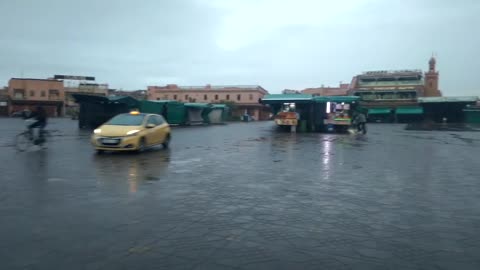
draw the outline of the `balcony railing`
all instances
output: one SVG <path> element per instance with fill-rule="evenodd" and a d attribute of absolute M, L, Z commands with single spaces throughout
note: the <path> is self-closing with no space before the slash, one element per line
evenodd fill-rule
<path fill-rule="evenodd" d="M 371 87 L 378 86 L 405 86 L 410 85 L 414 86 L 419 85 L 423 85 L 425 81 L 421 80 L 415 80 L 413 81 L 380 81 L 364 82 L 360 81 L 359 84 L 360 87 L 365 86 Z"/>

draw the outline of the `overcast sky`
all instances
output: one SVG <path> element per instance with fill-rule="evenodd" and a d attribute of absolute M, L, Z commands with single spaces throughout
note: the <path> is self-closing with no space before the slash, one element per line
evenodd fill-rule
<path fill-rule="evenodd" d="M 161 85 L 171 83 L 183 85 L 259 84 L 273 93 L 287 89 L 300 89 L 325 85 L 336 86 L 340 81 L 350 82 L 353 76 L 367 70 L 406 69 L 427 69 L 427 63 L 433 52 L 437 55 L 437 63 L 440 74 L 440 87 L 445 95 L 480 95 L 480 87 L 477 74 L 480 70 L 480 0 L 337 0 L 333 1 L 305 0 L 98 0 L 1 0 L 0 8 L 0 85 L 7 85 L 10 77 L 25 77 L 46 78 L 54 74 L 87 75 L 95 76 L 100 83 L 109 83 L 112 88 L 145 89 L 147 85 Z"/>

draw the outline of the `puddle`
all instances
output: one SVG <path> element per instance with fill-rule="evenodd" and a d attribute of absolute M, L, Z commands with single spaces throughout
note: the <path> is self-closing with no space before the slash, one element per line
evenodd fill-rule
<path fill-rule="evenodd" d="M 471 125 L 464 124 L 458 123 L 460 124 L 449 123 L 445 124 L 441 123 L 411 123 L 411 124 L 406 125 L 405 130 L 409 130 L 430 131 L 461 131 L 480 132 L 480 127 Z"/>
<path fill-rule="evenodd" d="M 147 176 L 143 179 L 146 181 L 158 181 L 161 179 L 158 177 L 151 176 Z"/>
<path fill-rule="evenodd" d="M 66 179 L 60 178 L 49 178 L 48 177 L 47 182 L 61 182 L 66 181 Z"/>
<path fill-rule="evenodd" d="M 199 162 L 202 160 L 199 158 L 193 158 L 195 159 L 191 159 L 181 160 L 171 161 L 170 163 L 174 165 L 186 165 L 192 163 Z"/>

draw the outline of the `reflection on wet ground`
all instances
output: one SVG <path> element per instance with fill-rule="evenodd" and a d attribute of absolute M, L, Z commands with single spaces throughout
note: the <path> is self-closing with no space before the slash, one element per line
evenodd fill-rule
<path fill-rule="evenodd" d="M 137 192 L 138 188 L 138 185 L 146 184 L 150 181 L 158 181 L 168 168 L 170 160 L 171 153 L 170 149 L 164 150 L 158 150 L 161 148 L 152 148 L 140 154 L 136 153 L 112 153 L 105 155 L 93 155 L 93 163 L 95 167 L 96 176 L 97 180 L 101 181 L 105 184 L 113 181 L 115 185 L 120 181 L 124 180 L 128 183 L 130 192 Z"/>
<path fill-rule="evenodd" d="M 480 131 L 480 126 L 479 124 L 475 124 L 453 123 L 411 123 L 407 125 L 406 126 L 406 130 L 417 130 L 430 131 L 434 130 L 439 131 L 451 131 L 460 132 L 464 131 L 471 132 L 476 132 Z"/>
<path fill-rule="evenodd" d="M 479 133 L 472 132 L 406 131 L 403 125 L 370 125 L 368 135 L 308 134 L 278 133 L 272 123 L 239 123 L 222 126 L 175 128 L 171 149 L 154 148 L 142 154 L 116 153 L 96 156 L 89 144 L 89 132 L 76 130 L 76 121 L 57 119 L 52 120 L 49 128 L 59 130 L 45 150 L 17 154 L 11 144 L 13 136 L 24 127 L 19 119 L 0 119 L 0 166 L 1 170 L 0 191 L 0 254 L 4 269 L 474 269 L 480 268 L 478 239 L 480 224 L 480 189 L 478 159 Z"/>

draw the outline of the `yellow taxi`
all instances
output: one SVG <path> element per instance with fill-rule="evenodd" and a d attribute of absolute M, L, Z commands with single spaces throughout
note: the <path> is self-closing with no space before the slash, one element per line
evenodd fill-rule
<path fill-rule="evenodd" d="M 164 148 L 168 148 L 171 137 L 171 130 L 169 125 L 165 119 L 160 115 L 154 114 L 147 114 L 135 111 L 117 115 L 96 129 L 95 129 L 91 138 L 91 142 L 97 151 L 97 153 L 102 153 L 105 151 L 142 151 L 149 147 L 162 144 Z"/>

